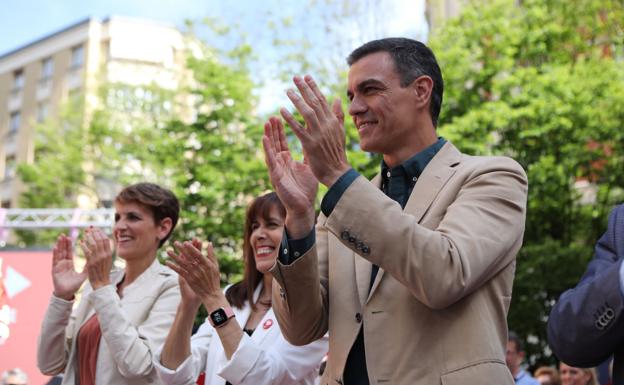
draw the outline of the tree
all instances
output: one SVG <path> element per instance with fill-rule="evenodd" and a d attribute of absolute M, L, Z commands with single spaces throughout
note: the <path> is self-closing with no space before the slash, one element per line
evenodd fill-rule
<path fill-rule="evenodd" d="M 593 245 L 605 227 L 607 214 L 612 206 L 623 200 L 624 172 L 622 168 L 624 136 L 624 74 L 621 70 L 624 45 L 624 7 L 621 1 L 582 0 L 573 7 L 564 0 L 527 0 L 518 5 L 513 0 L 497 0 L 489 2 L 472 1 L 458 18 L 447 23 L 430 42 L 442 68 L 446 87 L 439 131 L 466 152 L 474 154 L 504 154 L 514 157 L 525 169 L 529 179 L 529 195 L 524 245 L 518 256 L 513 298 L 509 315 L 509 326 L 526 339 L 529 364 L 553 362 L 547 347 L 545 324 L 551 308 L 561 292 L 577 283 L 592 254 Z"/>
<path fill-rule="evenodd" d="M 194 76 L 194 83 L 190 91 L 195 96 L 197 117 L 189 124 L 177 119 L 172 121 L 165 126 L 166 135 L 158 144 L 155 150 L 181 202 L 182 213 L 179 231 L 184 238 L 198 237 L 213 242 L 225 281 L 230 281 L 241 273 L 240 247 L 243 233 L 245 209 L 253 198 L 270 188 L 261 146 L 261 139 L 263 131 L 262 121 L 254 115 L 255 99 L 252 93 L 254 84 L 244 62 L 251 53 L 248 46 L 237 47 L 235 51 L 230 51 L 229 64 L 224 64 L 213 49 L 204 46 L 201 55 L 189 59 L 188 65 Z"/>

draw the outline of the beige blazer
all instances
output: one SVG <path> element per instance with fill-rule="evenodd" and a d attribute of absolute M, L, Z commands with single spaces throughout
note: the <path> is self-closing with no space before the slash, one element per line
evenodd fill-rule
<path fill-rule="evenodd" d="M 523 170 L 514 160 L 502 157 L 475 157 L 462 154 L 451 143 L 446 143 L 423 171 L 404 209 L 381 192 L 379 175 L 370 182 L 361 176 L 347 189 L 329 217 L 321 215 L 318 220 L 315 246 L 290 265 L 277 264 L 271 269 L 276 279 L 273 306 L 285 337 L 294 344 L 305 344 L 322 336 L 329 330 L 330 340 L 327 374 L 323 383 L 341 384 L 346 358 L 359 331 L 363 325 L 367 365 L 370 384 L 415 385 L 456 385 L 515 384 L 504 360 L 507 335 L 506 318 L 511 298 L 516 254 L 521 246 L 524 228 L 528 181 Z M 368 295 L 372 263 L 381 268 Z"/>
<path fill-rule="evenodd" d="M 152 354 L 163 343 L 173 321 L 180 298 L 177 274 L 156 260 L 133 282 L 124 289 L 123 298 L 118 297 L 116 286 L 123 277 L 123 271 L 115 271 L 111 274 L 112 284 L 93 291 L 87 281 L 80 304 L 72 314 L 72 302 L 52 296 L 42 326 L 37 352 L 38 366 L 42 373 L 49 375 L 64 373 L 63 384 L 78 384 L 77 370 L 78 362 L 76 342 L 78 333 L 83 324 L 97 311 L 102 334 L 99 346 L 96 374 L 96 384 L 151 384 L 161 384 L 152 362 Z"/>

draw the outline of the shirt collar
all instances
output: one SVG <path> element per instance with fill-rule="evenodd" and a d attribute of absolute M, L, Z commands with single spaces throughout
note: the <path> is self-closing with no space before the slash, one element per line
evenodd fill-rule
<path fill-rule="evenodd" d="M 382 159 L 381 168 L 382 177 L 387 180 L 389 171 L 391 176 L 405 175 L 409 179 L 418 179 L 424 169 L 446 142 L 446 141 L 443 137 L 439 137 L 437 141 L 423 150 L 417 153 L 398 166 L 391 168 L 390 169 Z"/>

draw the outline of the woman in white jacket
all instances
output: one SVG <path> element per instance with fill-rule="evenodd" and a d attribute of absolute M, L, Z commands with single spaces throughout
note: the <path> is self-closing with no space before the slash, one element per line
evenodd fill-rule
<path fill-rule="evenodd" d="M 255 199 L 247 210 L 243 250 L 244 266 L 244 276 L 242 281 L 227 288 L 224 293 L 220 288 L 220 276 L 218 264 L 209 243 L 205 254 L 201 252 L 201 243 L 197 240 L 175 244 L 178 253 L 168 253 L 175 262 L 168 265 L 179 273 L 182 297 L 175 320 L 164 345 L 155 357 L 155 366 L 164 383 L 170 385 L 190 385 L 195 383 L 201 372 L 205 372 L 205 385 L 268 385 L 313 384 L 317 380 L 320 363 L 328 348 L 326 337 L 306 346 L 293 346 L 284 340 L 271 307 L 272 276 L 268 272 L 275 262 L 284 231 L 285 209 L 274 192 Z M 191 331 L 195 315 L 202 302 L 210 315 L 192 338 Z"/>
<path fill-rule="evenodd" d="M 170 235 L 178 220 L 179 202 L 172 192 L 154 184 L 140 183 L 126 188 L 115 198 L 115 221 L 113 232 L 117 253 L 126 262 L 124 270 L 112 270 L 112 253 L 109 238 L 99 229 L 87 229 L 81 242 L 86 258 L 85 269 L 78 273 L 74 267 L 71 240 L 64 235 L 60 236 L 53 250 L 52 274 L 54 290 L 43 322 L 38 344 L 38 365 L 42 373 L 49 375 L 64 373 L 63 384 L 93 385 L 98 384 L 152 384 L 159 383 L 152 361 L 153 351 L 161 345 L 173 321 L 180 296 L 177 275 L 170 269 L 160 264 L 156 258 L 158 249 Z M 79 306 L 72 312 L 75 293 L 88 278 Z"/>

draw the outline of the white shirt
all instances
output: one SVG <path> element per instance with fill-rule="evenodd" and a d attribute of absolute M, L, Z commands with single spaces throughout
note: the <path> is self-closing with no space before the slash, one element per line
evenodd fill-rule
<path fill-rule="evenodd" d="M 224 385 L 227 381 L 234 385 L 305 385 L 313 385 L 318 377 L 318 370 L 322 359 L 328 350 L 328 336 L 304 346 L 294 346 L 287 342 L 282 335 L 273 311 L 269 309 L 250 337 L 245 332 L 231 359 L 227 360 L 220 340 L 214 328 L 206 320 L 200 327 L 196 334 L 191 337 L 191 354 L 175 371 L 164 367 L 160 362 L 163 345 L 155 352 L 154 365 L 162 381 L 168 385 L 194 385 L 201 372 L 205 372 L 205 385 Z M 243 329 L 251 312 L 251 306 L 247 302 L 243 308 L 233 308 L 236 320 Z M 261 288 L 259 284 L 254 293 L 254 302 L 258 298 Z"/>

